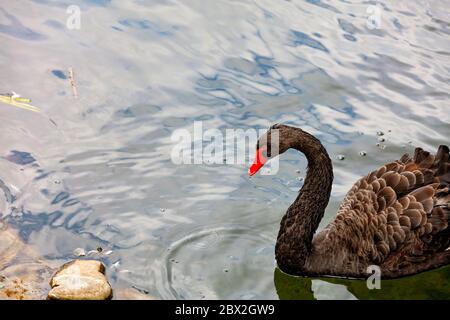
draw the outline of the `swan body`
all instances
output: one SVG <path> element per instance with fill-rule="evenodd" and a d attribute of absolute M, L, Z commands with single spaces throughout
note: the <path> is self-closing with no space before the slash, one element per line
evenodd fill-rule
<path fill-rule="evenodd" d="M 288 209 L 281 222 L 276 247 L 276 260 L 281 270 L 289 274 L 313 276 L 332 276 L 356 278 L 367 278 L 369 266 L 375 265 L 379 267 L 383 279 L 406 276 L 450 264 L 450 156 L 448 147 L 441 145 L 435 155 L 416 147 L 413 157 L 406 155 L 371 172 L 357 181 L 347 194 L 339 208 L 335 219 L 320 232 L 316 231 L 329 200 L 333 178 L 332 164 L 327 152 L 318 139 L 301 129 L 284 125 L 275 125 L 258 140 L 256 159 L 249 172 L 251 176 L 269 159 L 279 155 L 290 148 L 295 148 L 306 155 L 308 162 L 308 170 L 304 184 L 296 200 Z M 278 141 L 270 141 L 274 130 L 277 130 Z"/>

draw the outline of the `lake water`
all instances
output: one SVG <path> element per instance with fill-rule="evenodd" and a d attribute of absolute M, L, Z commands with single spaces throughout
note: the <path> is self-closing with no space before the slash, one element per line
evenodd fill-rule
<path fill-rule="evenodd" d="M 320 138 L 333 160 L 335 178 L 331 200 L 321 227 L 333 218 L 340 201 L 356 179 L 384 163 L 391 161 L 418 146 L 434 151 L 439 144 L 449 144 L 450 128 L 449 96 L 450 88 L 450 0 L 388 1 L 224 1 L 196 1 L 23 0 L 0 2 L 0 92 L 17 92 L 41 109 L 40 114 L 0 103 L 0 189 L 0 216 L 19 231 L 24 240 L 46 258 L 61 263 L 74 258 L 73 249 L 95 250 L 100 245 L 109 278 L 115 288 L 134 288 L 155 298 L 232 299 L 259 299 L 450 298 L 450 270 L 446 268 L 403 279 L 383 282 L 381 290 L 368 290 L 363 281 L 297 278 L 283 274 L 275 268 L 274 247 L 280 219 L 302 185 L 306 166 L 305 157 L 290 151 L 281 158 L 278 175 L 247 177 L 247 164 L 174 164 L 170 158 L 174 143 L 170 138 L 175 129 L 193 130 L 194 121 L 202 121 L 204 129 L 263 129 L 276 122 L 299 126 Z M 81 11 L 79 29 L 74 26 L 67 8 L 75 3 Z M 73 67 L 78 97 L 74 99 L 68 69 Z"/>

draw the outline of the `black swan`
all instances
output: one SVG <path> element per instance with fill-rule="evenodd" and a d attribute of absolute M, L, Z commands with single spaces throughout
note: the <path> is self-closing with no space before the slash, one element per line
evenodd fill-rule
<path fill-rule="evenodd" d="M 450 156 L 448 147 L 441 144 L 435 156 L 417 147 L 413 157 L 405 155 L 399 160 L 387 164 L 363 177 L 356 182 L 345 197 L 334 220 L 321 231 L 315 234 L 329 200 L 333 178 L 332 162 L 327 152 L 319 140 L 312 135 L 298 128 L 279 124 L 275 124 L 258 140 L 256 158 L 249 170 L 249 175 L 255 174 L 267 161 L 291 148 L 296 149 L 304 154 L 309 162 L 306 178 L 297 198 L 282 218 L 275 250 L 276 259 L 280 269 L 288 274 L 310 276 L 333 276 L 351 278 L 367 278 L 368 274 L 367 268 L 371 265 L 379 266 L 382 278 L 386 279 L 406 276 L 450 264 Z M 271 139 L 275 129 L 279 139 Z"/>

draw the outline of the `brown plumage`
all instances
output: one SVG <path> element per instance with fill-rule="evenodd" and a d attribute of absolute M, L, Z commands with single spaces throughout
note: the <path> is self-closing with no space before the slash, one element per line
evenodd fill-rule
<path fill-rule="evenodd" d="M 327 152 L 318 139 L 298 128 L 282 125 L 274 125 L 258 142 L 258 149 L 265 145 L 262 162 L 252 174 L 258 170 L 268 158 L 274 157 L 293 147 L 306 155 L 308 162 L 308 170 L 304 185 L 295 201 L 289 208 L 282 219 L 276 246 L 276 258 L 280 268 L 290 274 L 352 277 L 359 278 L 368 276 L 367 267 L 371 265 L 379 265 L 383 278 L 394 278 L 413 274 L 450 264 L 450 155 L 448 146 L 440 146 L 436 156 L 417 147 L 412 158 L 406 154 L 398 160 L 387 164 L 363 177 L 356 182 L 344 199 L 334 220 L 320 232 L 315 234 L 329 200 L 333 178 L 332 164 Z M 274 130 L 278 131 L 280 141 L 271 141 Z"/>

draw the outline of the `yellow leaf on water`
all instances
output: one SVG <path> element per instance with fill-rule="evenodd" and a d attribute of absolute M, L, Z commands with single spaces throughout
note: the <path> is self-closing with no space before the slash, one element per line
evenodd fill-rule
<path fill-rule="evenodd" d="M 35 112 L 40 112 L 40 109 L 34 106 L 24 102 L 27 101 L 31 101 L 30 99 L 22 98 L 13 98 L 9 96 L 0 95 L 0 102 L 10 105 L 20 108 Z M 20 99 L 20 101 L 17 100 Z"/>
<path fill-rule="evenodd" d="M 15 101 L 23 103 L 30 103 L 31 101 L 31 99 L 19 97 L 18 98 L 14 98 Z"/>

